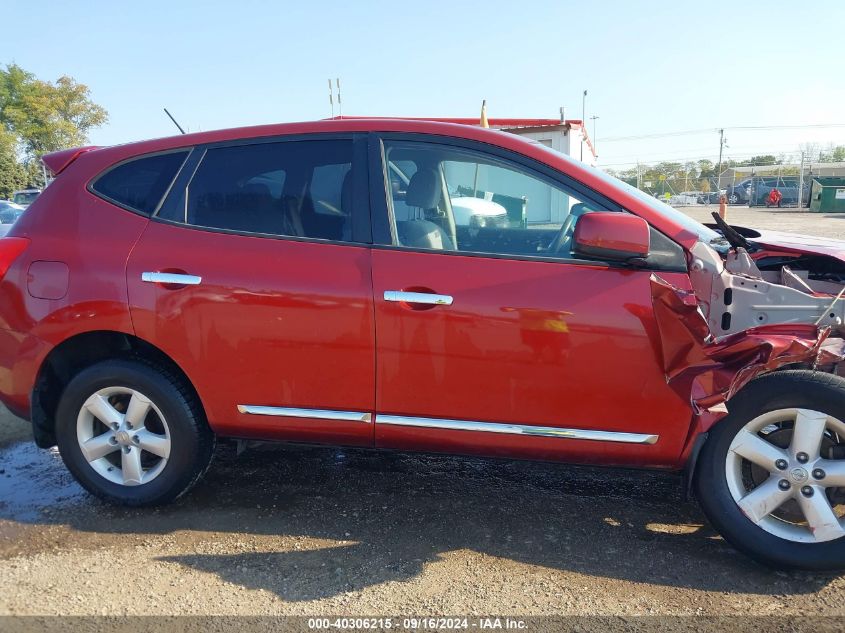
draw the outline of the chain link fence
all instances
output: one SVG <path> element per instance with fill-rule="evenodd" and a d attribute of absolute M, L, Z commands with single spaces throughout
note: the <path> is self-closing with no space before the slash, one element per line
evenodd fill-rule
<path fill-rule="evenodd" d="M 723 169 L 720 176 L 712 175 L 702 175 L 696 164 L 674 165 L 666 162 L 651 166 L 645 165 L 614 175 L 648 193 L 675 206 L 698 204 L 718 204 L 720 194 L 725 195 L 729 204 L 756 207 L 771 206 L 770 194 L 774 188 L 780 193 L 779 207 L 809 208 L 813 179 L 821 177 L 845 177 L 845 162 L 807 162 L 803 164 L 776 164 L 746 165 Z"/>

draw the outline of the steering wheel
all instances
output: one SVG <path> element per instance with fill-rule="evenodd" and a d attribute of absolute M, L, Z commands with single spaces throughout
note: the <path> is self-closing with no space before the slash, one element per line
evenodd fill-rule
<path fill-rule="evenodd" d="M 568 251 L 573 236 L 576 223 L 581 216 L 593 210 L 585 203 L 577 203 L 571 207 L 569 213 L 557 234 L 549 245 L 548 252 L 557 253 Z"/>

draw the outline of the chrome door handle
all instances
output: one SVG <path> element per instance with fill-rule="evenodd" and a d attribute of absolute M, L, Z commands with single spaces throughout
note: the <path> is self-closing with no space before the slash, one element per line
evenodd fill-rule
<path fill-rule="evenodd" d="M 180 285 L 199 285 L 203 279 L 199 276 L 184 274 L 156 272 L 143 272 L 141 275 L 142 282 Z"/>
<path fill-rule="evenodd" d="M 453 296 L 431 293 L 409 292 L 388 290 L 384 292 L 384 301 L 432 305 L 452 305 L 453 301 Z"/>

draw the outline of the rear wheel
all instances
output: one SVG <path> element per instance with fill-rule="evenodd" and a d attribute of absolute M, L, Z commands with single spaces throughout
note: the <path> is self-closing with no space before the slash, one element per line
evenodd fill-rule
<path fill-rule="evenodd" d="M 58 445 L 65 464 L 78 481 L 90 492 L 107 501 L 134 506 L 159 504 L 173 500 L 188 490 L 198 481 L 209 465 L 214 447 L 214 435 L 208 427 L 201 406 L 191 391 L 178 377 L 167 371 L 137 361 L 113 360 L 100 363 L 83 371 L 68 384 L 59 403 L 56 424 Z"/>
<path fill-rule="evenodd" d="M 736 547 L 763 563 L 780 568 L 795 568 L 816 570 L 845 568 L 845 380 L 836 376 L 806 371 L 784 371 L 767 375 L 752 382 L 729 403 L 729 415 L 715 426 L 701 452 L 695 482 L 697 497 L 709 519 L 721 534 Z"/>

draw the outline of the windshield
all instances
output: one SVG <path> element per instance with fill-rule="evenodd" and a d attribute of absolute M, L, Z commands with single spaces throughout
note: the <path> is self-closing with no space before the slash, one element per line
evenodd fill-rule
<path fill-rule="evenodd" d="M 708 243 L 714 240 L 720 240 L 724 239 L 721 234 L 709 228 L 682 212 L 662 202 L 650 195 L 630 185 L 595 168 L 590 168 L 593 172 L 609 183 L 623 189 L 647 205 L 654 211 L 680 225 L 685 229 L 698 235 L 701 240 Z"/>
<path fill-rule="evenodd" d="M 685 229 L 697 235 L 701 241 L 708 243 L 715 241 L 720 242 L 724 241 L 723 235 L 705 226 L 684 213 L 654 198 L 650 195 L 594 167 L 576 161 L 567 156 L 562 155 L 568 160 L 587 170 L 610 185 L 623 189 L 640 200 L 657 213 L 668 218 Z M 537 145 L 561 157 L 561 153 L 542 144 Z"/>

